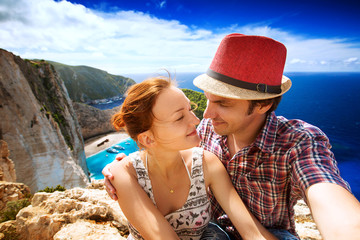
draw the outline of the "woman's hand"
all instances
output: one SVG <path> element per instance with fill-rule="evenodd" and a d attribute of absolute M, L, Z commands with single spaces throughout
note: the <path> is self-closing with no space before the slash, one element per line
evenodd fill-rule
<path fill-rule="evenodd" d="M 123 153 L 119 153 L 116 157 L 115 159 L 112 163 L 108 164 L 103 168 L 102 173 L 104 176 L 105 177 L 104 182 L 105 187 L 108 194 L 113 200 L 118 200 L 117 193 L 116 195 L 116 190 L 113 185 L 112 186 L 111 180 L 114 180 L 114 176 L 113 175 L 110 171 L 111 165 L 115 162 L 120 161 L 126 157 L 127 156 Z"/>

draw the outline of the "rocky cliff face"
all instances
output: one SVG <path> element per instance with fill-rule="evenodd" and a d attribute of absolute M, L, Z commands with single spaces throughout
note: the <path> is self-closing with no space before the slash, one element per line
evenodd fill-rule
<path fill-rule="evenodd" d="M 9 160 L 9 153 L 8 146 L 6 142 L 2 140 L 0 140 L 0 181 L 15 182 L 16 182 L 16 175 L 15 168 L 14 164 L 10 158 Z"/>
<path fill-rule="evenodd" d="M 115 130 L 112 126 L 110 122 L 112 116 L 118 111 L 120 107 L 115 108 L 106 110 L 101 110 L 86 104 L 73 102 L 73 106 L 75 111 L 78 118 L 79 123 L 81 127 L 82 135 L 85 140 L 92 137 L 111 132 L 115 132 Z"/>
<path fill-rule="evenodd" d="M 84 151 L 84 146 L 79 125 L 65 87 L 62 81 L 54 70 L 52 66 L 44 62 L 36 62 L 26 61 L 4 50 L 0 49 L 0 125 L 0 139 L 4 139 L 8 144 L 17 174 L 17 181 L 24 183 L 29 186 L 32 192 L 51 186 L 63 185 L 67 188 L 79 186 L 84 186 L 89 182 Z"/>
<path fill-rule="evenodd" d="M 22 183 L 15 183 L 16 179 L 16 173 L 14 168 L 14 164 L 9 157 L 9 152 L 8 147 L 6 142 L 0 139 L 0 212 L 5 209 L 7 202 L 12 201 L 16 201 L 24 198 L 30 194 L 30 190 L 28 186 L 27 186 Z M 0 218 L 1 220 L 1 215 Z"/>

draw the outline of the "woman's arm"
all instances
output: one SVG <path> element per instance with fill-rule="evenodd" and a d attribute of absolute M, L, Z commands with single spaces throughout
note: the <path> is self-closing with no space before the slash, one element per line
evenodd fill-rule
<path fill-rule="evenodd" d="M 260 223 L 247 208 L 241 199 L 233 186 L 228 174 L 222 163 L 220 161 L 215 155 L 207 151 L 204 151 L 204 171 L 206 184 L 209 186 L 216 199 L 228 216 L 243 239 L 277 239 L 264 227 Z"/>
<path fill-rule="evenodd" d="M 128 220 L 139 232 L 144 239 L 179 239 L 175 232 L 163 215 L 158 210 L 146 193 L 138 183 L 135 170 L 132 165 L 129 158 L 125 158 L 125 159 L 110 166 L 110 170 L 115 177 L 111 181 L 116 190 L 118 198 L 118 202 L 124 214 Z"/>

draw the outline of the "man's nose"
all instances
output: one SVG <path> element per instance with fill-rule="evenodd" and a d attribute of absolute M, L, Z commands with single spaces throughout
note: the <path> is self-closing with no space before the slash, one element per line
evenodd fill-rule
<path fill-rule="evenodd" d="M 214 108 L 213 104 L 209 103 L 209 101 L 207 101 L 207 106 L 203 114 L 203 117 L 206 118 L 214 118 L 215 114 L 214 113 L 214 109 L 212 108 Z"/>

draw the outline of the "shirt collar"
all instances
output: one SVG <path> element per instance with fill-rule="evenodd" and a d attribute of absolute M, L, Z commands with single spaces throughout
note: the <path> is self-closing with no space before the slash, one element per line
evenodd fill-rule
<path fill-rule="evenodd" d="M 274 112 L 273 112 L 267 116 L 265 124 L 263 128 L 252 146 L 257 146 L 261 151 L 271 153 L 273 152 L 275 147 L 276 135 L 278 127 L 278 123 L 277 118 Z"/>
<path fill-rule="evenodd" d="M 267 116 L 266 121 L 263 128 L 253 144 L 251 144 L 250 148 L 255 146 L 265 153 L 272 153 L 275 147 L 276 135 L 278 127 L 278 123 L 277 118 L 275 114 L 275 112 L 273 112 Z M 208 119 L 208 124 L 210 124 L 214 135 L 215 140 L 223 143 L 227 141 L 227 136 L 218 135 L 213 129 L 210 119 Z"/>

